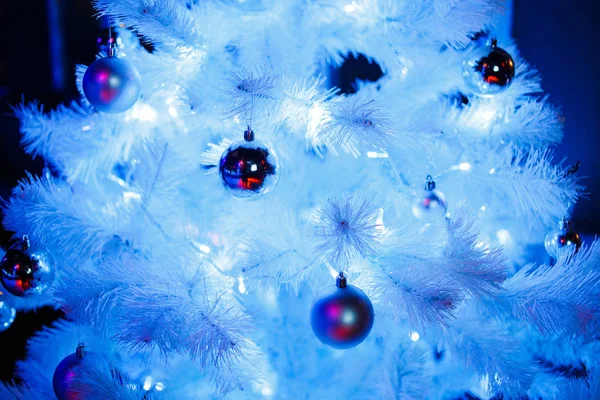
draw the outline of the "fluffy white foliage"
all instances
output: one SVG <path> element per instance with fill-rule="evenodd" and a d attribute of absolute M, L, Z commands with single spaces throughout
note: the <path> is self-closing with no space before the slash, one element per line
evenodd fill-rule
<path fill-rule="evenodd" d="M 454 357 L 461 359 L 470 367 L 478 371 L 483 376 L 487 391 L 495 393 L 500 392 L 509 398 L 515 397 L 527 391 L 533 382 L 535 375 L 539 371 L 534 362 L 530 359 L 531 355 L 519 347 L 519 332 L 512 331 L 498 322 L 475 320 L 468 318 L 460 318 L 453 324 L 455 329 L 449 331 L 448 345 Z"/>
<path fill-rule="evenodd" d="M 333 149 L 340 147 L 352 153 L 360 154 L 366 149 L 385 150 L 393 135 L 391 122 L 380 107 L 376 106 L 373 100 L 368 100 L 362 95 L 341 96 L 326 103 L 323 108 L 322 119 L 318 137 L 323 143 Z"/>
<path fill-rule="evenodd" d="M 345 197 L 329 200 L 320 206 L 315 217 L 315 234 L 320 242 L 316 249 L 317 253 L 327 260 L 342 268 L 350 263 L 356 256 L 367 257 L 376 255 L 376 248 L 381 235 L 377 222 L 377 217 L 380 212 L 378 208 L 368 200 L 354 197 Z"/>
<path fill-rule="evenodd" d="M 600 273 L 597 268 L 600 263 L 600 244 L 597 240 L 588 247 L 583 248 L 576 254 L 563 254 L 554 266 L 545 265 L 539 266 L 527 265 L 504 283 L 504 291 L 498 305 L 508 307 L 516 318 L 520 321 L 536 328 L 544 335 L 581 333 L 595 329 L 593 322 L 594 315 L 598 313 L 598 304 L 596 300 L 600 294 Z"/>
<path fill-rule="evenodd" d="M 499 248 L 485 248 L 479 245 L 478 233 L 473 228 L 474 217 L 470 216 L 465 206 L 461 206 L 446 226 L 440 224 L 431 229 L 440 229 L 437 233 L 429 231 L 430 243 L 422 243 L 421 235 L 413 230 L 396 233 L 387 245 L 380 260 L 379 279 L 384 280 L 379 284 L 382 298 L 394 305 L 394 318 L 407 314 L 412 326 L 422 329 L 430 325 L 447 325 L 449 320 L 455 318 L 455 312 L 461 301 L 494 298 L 500 291 L 500 287 L 506 276 L 503 256 Z"/>
<path fill-rule="evenodd" d="M 96 113 L 85 100 L 47 112 L 37 103 L 16 107 L 26 152 L 46 159 L 58 176 L 27 177 L 3 206 L 4 226 L 50 252 L 58 261 L 56 282 L 47 294 L 36 299 L 15 299 L 18 309 L 32 309 L 48 303 L 62 308 L 70 320 L 44 330 L 29 342 L 28 359 L 19 363 L 17 373 L 25 379 L 22 386 L 1 385 L 1 398 L 37 399 L 52 398 L 51 377 L 56 366 L 81 341 L 108 361 L 80 375 L 86 398 L 159 399 L 232 398 L 383 398 L 422 399 L 443 398 L 470 391 L 482 397 L 498 394 L 511 399 L 527 394 L 583 399 L 597 397 L 597 347 L 584 342 L 597 332 L 599 285 L 597 242 L 559 260 L 555 266 L 526 266 L 511 277 L 509 265 L 523 265 L 523 246 L 542 242 L 546 231 L 580 198 L 582 189 L 575 176 L 565 176 L 565 166 L 553 162 L 551 148 L 562 138 L 561 116 L 541 93 L 540 76 L 520 57 L 513 43 L 499 44 L 512 54 L 518 68 L 512 86 L 494 98 L 479 98 L 469 93 L 461 75 L 463 60 L 473 56 L 472 34 L 491 28 L 502 4 L 495 0 L 302 0 L 194 1 L 172 0 L 95 0 L 98 12 L 131 29 L 156 48 L 149 54 L 131 31 L 119 29 L 119 55 L 131 61 L 143 77 L 142 97 L 132 109 L 117 115 Z M 341 270 L 374 301 L 376 324 L 364 344 L 340 354 L 314 339 L 307 318 L 313 296 Z M 229 197 L 214 172 L 224 150 L 249 126 L 278 153 L 281 165 L 279 182 L 272 192 L 247 203 Z M 380 65 L 385 75 L 377 83 L 355 82 L 356 94 L 340 96 L 324 77 L 327 63 L 341 64 L 346 53 L 362 53 Z M 448 218 L 425 223 L 412 217 L 410 206 L 429 173 L 449 201 Z M 566 384 L 547 365 L 560 362 L 583 361 L 588 368 L 589 385 Z M 142 379 L 150 374 L 165 382 L 164 391 L 149 393 L 139 390 Z M 86 66 L 78 66 L 76 77 L 79 89 Z M 454 100 L 460 91 L 468 98 L 467 106 Z M 431 348 L 447 356 L 433 358 Z"/>
<path fill-rule="evenodd" d="M 125 0 L 114 1 L 110 0 L 97 0 L 92 4 L 100 11 L 100 15 L 107 15 L 121 21 L 138 32 L 150 41 L 160 44 L 171 46 L 193 46 L 199 44 L 198 31 L 194 28 L 195 22 L 190 14 L 186 12 L 185 4 L 179 1 Z"/>

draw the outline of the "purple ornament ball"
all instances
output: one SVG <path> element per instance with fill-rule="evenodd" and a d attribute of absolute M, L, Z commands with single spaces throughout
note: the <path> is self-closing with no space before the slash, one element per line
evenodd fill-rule
<path fill-rule="evenodd" d="M 310 319 L 312 328 L 316 337 L 323 343 L 337 349 L 347 349 L 357 346 L 367 338 L 373 326 L 375 313 L 371 301 L 363 291 L 356 286 L 347 284 L 344 275 L 340 274 L 334 287 L 326 289 L 316 297 L 312 307 Z"/>
<path fill-rule="evenodd" d="M 74 388 L 74 382 L 80 372 L 80 369 L 87 365 L 91 365 L 98 361 L 98 356 L 94 353 L 86 353 L 84 347 L 81 343 L 77 349 L 76 353 L 71 354 L 62 360 L 56 368 L 53 377 L 53 389 L 58 400 L 85 400 L 85 394 Z"/>
<path fill-rule="evenodd" d="M 90 103 L 99 111 L 107 113 L 120 113 L 125 111 L 132 107 L 138 100 L 141 92 L 141 79 L 139 74 L 135 67 L 127 60 L 115 56 L 98 59 L 91 64 L 86 71 L 83 78 L 83 89 L 85 96 Z"/>

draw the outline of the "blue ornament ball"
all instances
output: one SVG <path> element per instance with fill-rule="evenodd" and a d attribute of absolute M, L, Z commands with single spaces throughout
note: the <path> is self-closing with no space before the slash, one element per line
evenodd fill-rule
<path fill-rule="evenodd" d="M 224 187 L 233 197 L 240 199 L 252 199 L 268 192 L 276 185 L 279 175 L 279 164 L 277 156 L 270 147 L 258 140 L 254 140 L 253 132 L 247 131 L 245 134 L 246 139 L 235 142 L 228 147 L 220 158 L 219 167 L 220 176 Z"/>
<path fill-rule="evenodd" d="M 81 369 L 94 364 L 99 361 L 99 357 L 95 353 L 87 352 L 83 344 L 79 344 L 75 353 L 68 356 L 61 361 L 56 368 L 53 377 L 53 389 L 58 400 L 82 400 L 86 397 L 80 387 L 75 388 L 74 383 Z"/>
<path fill-rule="evenodd" d="M 91 64 L 86 71 L 83 78 L 83 91 L 88 101 L 99 111 L 107 113 L 120 113 L 126 111 L 136 103 L 139 98 L 141 90 L 141 79 L 139 74 L 135 67 L 127 60 L 114 56 L 98 59 Z"/>
<path fill-rule="evenodd" d="M 357 346 L 367 338 L 373 326 L 375 313 L 371 302 L 367 295 L 358 287 L 346 283 L 346 279 L 341 272 L 337 280 L 336 286 L 326 289 L 315 298 L 312 308 L 310 318 L 312 330 L 319 341 L 336 349 L 347 349 Z"/>
<path fill-rule="evenodd" d="M 0 332 L 4 331 L 10 327 L 14 321 L 16 316 L 16 309 L 13 307 L 11 299 L 0 290 Z"/>

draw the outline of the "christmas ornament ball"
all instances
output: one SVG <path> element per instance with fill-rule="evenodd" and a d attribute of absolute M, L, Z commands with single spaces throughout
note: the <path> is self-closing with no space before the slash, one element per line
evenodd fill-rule
<path fill-rule="evenodd" d="M 228 147 L 220 158 L 219 167 L 219 171 L 223 186 L 233 197 L 241 199 L 250 199 L 257 198 L 258 195 L 268 193 L 276 185 L 279 175 L 279 164 L 277 156 L 270 147 L 258 140 L 254 140 L 246 131 L 245 140 L 236 141 Z"/>
<path fill-rule="evenodd" d="M 424 189 L 420 197 L 415 198 L 411 210 L 416 219 L 434 219 L 443 217 L 447 211 L 447 204 L 445 196 L 442 192 L 436 189 L 436 183 L 430 175 L 427 178 Z"/>
<path fill-rule="evenodd" d="M 4 331 L 9 328 L 14 321 L 16 314 L 16 309 L 12 305 L 12 303 L 7 295 L 0 291 L 0 332 Z"/>
<path fill-rule="evenodd" d="M 371 331 L 374 321 L 374 311 L 371 301 L 363 291 L 355 286 L 347 284 L 345 277 L 341 273 L 334 287 L 326 289 L 316 297 L 312 306 L 310 318 L 312 330 L 319 341 L 336 349 L 347 349 L 357 346 L 365 340 Z"/>
<path fill-rule="evenodd" d="M 496 46 L 497 42 L 493 40 L 491 46 L 481 46 L 471 54 L 469 58 L 463 62 L 463 76 L 467 84 L 476 95 L 488 97 L 501 93 L 509 87 L 515 75 L 515 64 L 510 54 L 503 49 Z"/>
<path fill-rule="evenodd" d="M 80 389 L 74 387 L 74 382 L 79 374 L 79 370 L 87 365 L 93 365 L 93 363 L 98 362 L 99 357 L 95 354 L 90 352 L 86 352 L 85 348 L 83 344 L 79 344 L 77 348 L 76 352 L 64 358 L 58 365 L 55 370 L 52 383 L 55 394 L 58 400 L 83 400 L 85 396 Z"/>
<path fill-rule="evenodd" d="M 579 234 L 572 229 L 572 225 L 570 221 L 563 221 L 565 220 L 559 222 L 558 229 L 552 231 L 546 235 L 545 242 L 545 247 L 549 255 L 555 259 L 558 259 L 559 253 L 565 250 L 574 251 L 576 254 L 582 245 L 582 241 Z"/>
<path fill-rule="evenodd" d="M 21 297 L 30 297 L 40 295 L 48 289 L 54 280 L 55 272 L 55 265 L 51 256 L 47 253 L 41 250 L 33 251 L 29 250 L 28 244 L 24 244 L 22 249 L 9 249 L 0 262 L 0 277 L 2 284 L 7 291 L 16 296 Z"/>
<path fill-rule="evenodd" d="M 141 89 L 141 79 L 137 70 L 128 60 L 114 56 L 97 59 L 91 64 L 86 71 L 83 78 L 83 89 L 85 96 L 90 103 L 99 111 L 107 113 L 118 113 L 126 111 L 136 103 L 140 95 Z"/>

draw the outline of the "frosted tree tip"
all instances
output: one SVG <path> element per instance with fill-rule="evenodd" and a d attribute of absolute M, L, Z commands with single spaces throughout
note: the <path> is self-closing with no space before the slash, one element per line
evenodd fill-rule
<path fill-rule="evenodd" d="M 353 95 L 338 98 L 325 104 L 326 112 L 317 136 L 328 146 L 347 148 L 354 152 L 359 152 L 364 148 L 379 149 L 386 149 L 393 136 L 390 119 L 372 100 L 363 95 Z"/>
<path fill-rule="evenodd" d="M 381 232 L 376 221 L 379 215 L 379 209 L 372 205 L 370 201 L 353 197 L 341 197 L 328 200 L 320 206 L 316 214 L 315 223 L 315 235 L 320 243 L 316 249 L 317 253 L 328 261 L 341 266 L 346 265 L 357 256 L 367 257 L 376 255 L 376 247 L 379 243 Z"/>

